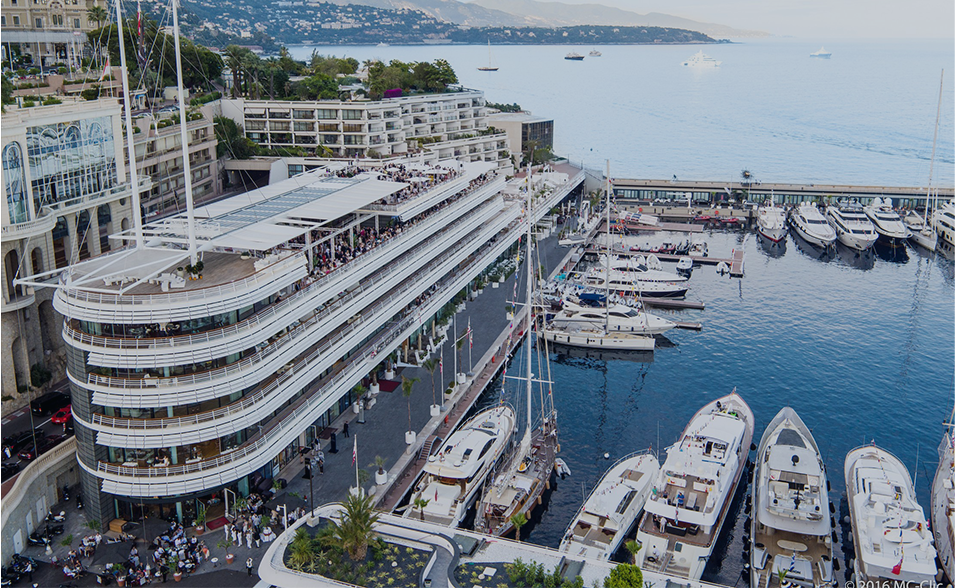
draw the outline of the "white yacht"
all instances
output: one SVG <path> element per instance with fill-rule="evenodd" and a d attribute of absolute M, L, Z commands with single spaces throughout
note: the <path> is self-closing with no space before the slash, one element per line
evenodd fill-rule
<path fill-rule="evenodd" d="M 831 52 L 826 51 L 824 47 L 821 47 L 819 50 L 810 54 L 810 57 L 829 59 L 831 56 Z"/>
<path fill-rule="evenodd" d="M 863 251 L 868 250 L 875 242 L 878 237 L 874 227 L 859 204 L 855 202 L 844 201 L 834 205 L 829 205 L 826 210 L 826 216 L 829 223 L 835 231 L 838 239 L 842 244 L 852 249 Z"/>
<path fill-rule="evenodd" d="M 932 217 L 932 225 L 940 239 L 952 245 L 955 245 L 955 203 L 948 202 L 936 210 Z"/>
<path fill-rule="evenodd" d="M 654 335 L 664 333 L 676 327 L 674 322 L 626 305 L 610 303 L 609 312 L 606 306 L 598 307 L 582 305 L 570 299 L 566 299 L 563 307 L 551 321 L 550 325 L 560 329 L 572 329 L 605 328 L 610 332 L 635 333 L 645 335 Z"/>
<path fill-rule="evenodd" d="M 783 582 L 816 588 L 831 587 L 834 581 L 831 524 L 827 486 L 827 476 L 822 457 L 810 431 L 791 407 L 784 407 L 768 426 L 759 444 L 753 490 L 751 534 L 753 544 L 751 554 L 751 586 L 762 588 L 782 588 L 779 571 L 784 571 Z"/>
<path fill-rule="evenodd" d="M 702 68 L 712 68 L 719 67 L 723 63 L 705 54 L 701 50 L 692 56 L 686 61 L 681 64 L 684 66 Z"/>
<path fill-rule="evenodd" d="M 628 256 L 612 256 L 609 265 L 609 284 L 606 277 L 608 274 L 606 258 L 602 255 L 600 262 L 590 269 L 585 278 L 586 285 L 601 288 L 607 288 L 613 293 L 630 297 L 683 298 L 688 290 L 687 277 L 661 270 L 649 269 L 645 263 L 640 264 L 638 259 Z"/>
<path fill-rule="evenodd" d="M 856 448 L 848 453 L 845 463 L 845 476 L 850 512 L 855 553 L 854 573 L 856 582 L 886 582 L 899 581 L 919 585 L 933 585 L 937 570 L 935 562 L 936 552 L 923 510 L 916 500 L 912 479 L 903 463 L 888 451 L 872 445 Z"/>
<path fill-rule="evenodd" d="M 754 431 L 754 417 L 752 411 L 735 391 L 729 395 L 709 403 L 693 416 L 677 443 L 666 449 L 667 456 L 646 506 L 637 534 L 637 540 L 643 547 L 636 555 L 636 564 L 646 570 L 695 580 L 699 580 L 710 557 L 744 470 Z"/>
<path fill-rule="evenodd" d="M 642 511 L 659 472 L 659 462 L 651 453 L 644 451 L 631 454 L 617 461 L 599 481 L 569 526 L 558 550 L 572 557 L 585 557 L 606 560 L 617 550 Z"/>
<path fill-rule="evenodd" d="M 926 223 L 924 217 L 913 209 L 908 211 L 902 219 L 908 229 L 912 233 L 910 239 L 915 243 L 925 248 L 930 251 L 934 251 L 937 245 L 938 235 L 929 223 Z M 928 210 L 925 215 L 928 216 Z"/>
<path fill-rule="evenodd" d="M 939 559 L 950 583 L 955 581 L 955 436 L 952 431 L 955 426 L 955 412 L 949 421 L 947 430 L 939 447 L 939 465 L 933 482 L 930 508 L 932 527 Z"/>
<path fill-rule="evenodd" d="M 880 237 L 883 237 L 891 243 L 900 243 L 911 237 L 912 233 L 892 206 L 892 199 L 877 197 L 864 210 Z"/>
<path fill-rule="evenodd" d="M 595 49 L 594 49 L 589 52 L 589 56 L 594 57 L 598 57 L 602 56 L 602 54 L 599 50 Z"/>
<path fill-rule="evenodd" d="M 768 203 L 765 203 L 757 207 L 756 214 L 756 219 L 757 231 L 766 238 L 775 243 L 782 241 L 785 237 L 787 232 L 786 216 L 786 212 L 784 208 L 776 206 L 771 198 Z"/>
<path fill-rule="evenodd" d="M 638 227 L 641 225 L 648 226 L 658 226 L 660 221 L 658 216 L 647 214 L 640 212 L 623 212 L 618 214 L 617 220 L 625 226 Z"/>
<path fill-rule="evenodd" d="M 515 413 L 509 406 L 496 406 L 479 413 L 465 423 L 442 444 L 440 451 L 430 456 L 404 514 L 405 519 L 412 516 L 451 527 L 458 526 L 476 497 L 487 476 L 502 456 L 513 434 L 515 426 Z M 423 507 L 415 504 L 417 498 L 427 502 Z"/>
<path fill-rule="evenodd" d="M 811 244 L 825 248 L 832 246 L 836 240 L 836 232 L 829 224 L 814 202 L 803 202 L 790 213 L 790 223 L 798 235 Z"/>

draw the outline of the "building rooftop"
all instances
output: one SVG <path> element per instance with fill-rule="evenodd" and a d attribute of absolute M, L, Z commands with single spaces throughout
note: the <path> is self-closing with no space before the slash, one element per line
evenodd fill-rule
<path fill-rule="evenodd" d="M 534 115 L 532 113 L 525 111 L 519 112 L 503 112 L 493 113 L 489 115 L 489 119 L 494 122 L 553 122 L 554 118 L 547 118 Z"/>

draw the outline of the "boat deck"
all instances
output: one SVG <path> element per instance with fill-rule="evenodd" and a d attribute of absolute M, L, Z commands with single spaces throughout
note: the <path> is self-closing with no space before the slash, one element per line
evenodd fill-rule
<path fill-rule="evenodd" d="M 790 572 L 786 579 L 789 583 L 808 586 L 820 586 L 823 582 L 820 566 L 824 559 L 832 556 L 829 534 L 817 537 L 769 528 L 758 523 L 753 538 L 754 555 L 758 549 L 765 549 L 767 554 L 766 560 L 762 569 L 753 568 L 753 572 L 758 578 L 758 582 L 752 588 L 779 588 L 779 577 L 773 566 L 774 559 L 778 556 L 783 556 L 786 560 L 784 569 L 788 570 L 794 552 L 797 559 L 797 571 L 808 566 L 811 570 L 812 579 L 802 578 L 795 572 Z"/>

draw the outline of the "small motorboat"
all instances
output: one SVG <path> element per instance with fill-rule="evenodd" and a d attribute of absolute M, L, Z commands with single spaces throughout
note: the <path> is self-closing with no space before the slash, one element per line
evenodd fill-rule
<path fill-rule="evenodd" d="M 662 270 L 662 264 L 657 256 L 651 253 L 646 259 L 646 265 L 648 269 L 653 270 Z"/>
<path fill-rule="evenodd" d="M 729 265 L 725 261 L 721 261 L 716 267 L 716 271 L 721 275 L 727 274 L 730 270 Z"/>
<path fill-rule="evenodd" d="M 688 257 L 682 257 L 677 263 L 676 268 L 678 272 L 684 275 L 692 272 L 693 266 L 693 262 L 692 258 Z"/>
<path fill-rule="evenodd" d="M 555 458 L 555 469 L 558 475 L 563 479 L 571 475 L 571 471 L 564 460 L 561 458 Z"/>

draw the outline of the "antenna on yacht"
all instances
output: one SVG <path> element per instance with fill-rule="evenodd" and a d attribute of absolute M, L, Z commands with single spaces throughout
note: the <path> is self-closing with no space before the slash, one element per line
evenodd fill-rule
<path fill-rule="evenodd" d="M 915 467 L 915 471 L 913 481 L 913 488 L 917 493 L 917 483 L 918 469 L 919 459 L 920 443 L 917 442 L 917 449 Z"/>
<path fill-rule="evenodd" d="M 610 182 L 609 159 L 606 159 L 606 174 L 607 178 L 606 187 L 606 215 L 607 225 L 606 242 L 607 246 L 606 257 L 605 298 L 605 304 L 606 308 L 605 317 L 605 334 L 609 335 L 610 331 L 609 325 L 610 309 L 610 277 L 612 242 L 611 238 L 610 195 Z"/>
<path fill-rule="evenodd" d="M 934 169 L 934 165 L 937 143 L 937 139 L 943 94 L 944 82 L 944 68 L 941 72 L 939 96 L 936 119 L 934 129 L 932 152 L 930 163 L 929 179 L 928 184 L 928 189 L 926 197 L 925 222 L 927 224 L 931 223 L 929 216 L 929 204 L 932 197 L 932 185 Z M 935 194 L 937 199 L 937 188 Z"/>
<path fill-rule="evenodd" d="M 177 81 L 177 85 L 180 131 L 183 165 L 183 172 L 187 210 L 188 247 L 190 259 L 190 264 L 194 265 L 198 262 L 197 255 L 194 206 L 191 167 L 189 155 L 189 146 L 184 94 L 180 34 L 177 6 L 180 0 L 171 0 L 173 19 Z"/>
<path fill-rule="evenodd" d="M 123 103 L 125 114 L 127 152 L 132 196 L 131 201 L 134 233 L 137 250 L 145 246 L 143 231 L 143 224 L 138 175 L 136 164 L 134 138 L 131 115 L 131 105 L 124 37 L 124 33 L 121 4 L 120 0 L 116 0 L 116 11 L 117 25 L 120 39 L 119 46 L 123 95 Z M 178 50 L 178 36 L 177 38 L 177 52 Z"/>
<path fill-rule="evenodd" d="M 533 376 L 531 364 L 532 360 L 533 330 L 533 307 L 532 303 L 533 289 L 532 247 L 533 229 L 533 216 L 532 211 L 533 195 L 532 182 L 533 148 L 531 154 L 531 160 L 528 168 L 527 185 L 527 220 L 528 224 L 527 235 L 527 254 L 525 262 L 527 266 L 527 283 L 526 287 L 527 293 L 526 350 L 527 374 L 527 425 L 521 443 L 522 455 L 528 455 L 531 441 L 532 413 L 532 382 Z"/>

